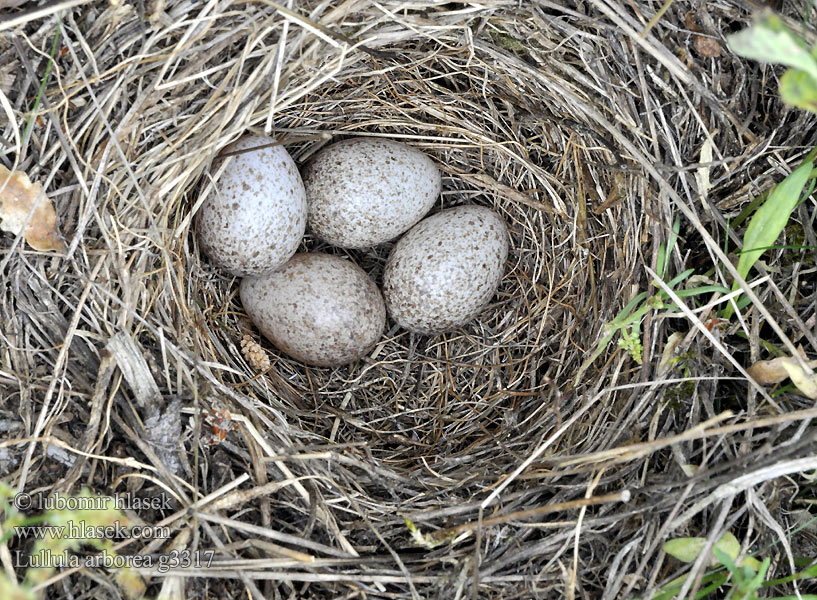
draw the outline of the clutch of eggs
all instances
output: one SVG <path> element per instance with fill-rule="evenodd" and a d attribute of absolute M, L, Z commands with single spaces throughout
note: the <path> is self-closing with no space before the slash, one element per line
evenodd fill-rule
<path fill-rule="evenodd" d="M 497 290 L 508 253 L 508 232 L 502 217 L 488 208 L 463 205 L 423 218 L 440 196 L 441 176 L 434 162 L 419 150 L 397 142 L 375 138 L 355 138 L 338 142 L 320 151 L 304 168 L 304 181 L 286 150 L 267 136 L 246 135 L 226 148 L 213 163 L 216 168 L 229 161 L 215 182 L 213 192 L 203 202 L 195 221 L 201 247 L 213 263 L 242 279 L 239 296 L 248 315 L 261 333 L 283 352 L 304 363 L 319 366 L 334 366 L 358 360 L 376 344 L 385 329 L 386 310 L 401 327 L 422 334 L 435 334 L 461 326 L 477 316 Z M 390 253 L 384 272 L 383 294 L 365 272 L 348 260 L 322 253 L 295 254 L 307 225 L 316 236 L 338 247 L 367 248 L 396 238 L 403 234 Z"/>

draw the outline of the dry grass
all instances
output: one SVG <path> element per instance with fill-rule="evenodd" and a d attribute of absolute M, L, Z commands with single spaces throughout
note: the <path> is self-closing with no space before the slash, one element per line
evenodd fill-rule
<path fill-rule="evenodd" d="M 131 554 L 216 549 L 217 565 L 146 578 L 149 594 L 193 598 L 621 598 L 646 595 L 684 570 L 659 550 L 665 539 L 684 535 L 717 536 L 727 527 L 752 551 L 771 558 L 775 576 L 791 573 L 788 556 L 814 556 L 814 533 L 783 536 L 813 510 L 814 487 L 803 473 L 817 468 L 813 404 L 790 388 L 773 397 L 748 382 L 727 357 L 745 368 L 777 347 L 800 343 L 817 354 L 814 199 L 800 206 L 783 243 L 813 245 L 808 251 L 775 250 L 757 298 L 719 338 L 722 352 L 682 313 L 651 312 L 643 325 L 643 367 L 614 344 L 576 380 L 578 369 L 615 313 L 648 284 L 674 218 L 683 215 L 681 238 L 669 266 L 672 276 L 687 268 L 731 286 L 724 248 L 727 224 L 751 198 L 781 179 L 817 141 L 815 117 L 783 107 L 776 95 L 776 71 L 732 56 L 721 37 L 747 24 L 751 10 L 738 0 L 703 3 L 677 0 L 656 20 L 656 2 L 599 0 L 570 4 L 492 0 L 478 3 L 312 2 L 141 0 L 135 3 L 62 2 L 0 18 L 0 87 L 13 113 L 0 109 L 0 161 L 48 184 L 68 247 L 64 255 L 39 254 L 5 234 L 2 252 L 0 396 L 2 478 L 22 490 L 94 490 L 176 498 L 178 513 L 139 513 L 140 519 L 174 527 L 174 540 L 124 545 Z M 278 354 L 248 325 L 237 297 L 237 283 L 201 258 L 190 226 L 215 153 L 247 130 L 276 135 L 300 164 L 335 136 L 372 135 L 407 141 L 434 156 L 445 173 L 441 207 L 469 202 L 492 206 L 504 216 L 512 233 L 512 250 L 500 292 L 481 318 L 459 331 L 428 339 L 393 327 L 367 359 L 338 370 L 307 368 Z M 58 573 L 48 597 L 82 597 L 112 573 Z M 61 18 L 57 57 L 29 137 L 21 139 Z M 389 246 L 347 254 L 379 281 Z M 708 139 L 715 143 L 705 198 L 697 190 L 701 146 Z M 415 545 L 404 518 L 441 543 L 432 549 Z M 670 369 L 658 365 L 673 332 L 680 360 Z M 248 334 L 272 361 L 267 371 L 258 347 L 245 356 Z M 223 443 L 211 444 L 213 424 L 227 433 Z M 307 236 L 303 248 L 335 252 Z M 112 582 L 93 596 L 116 598 Z M 214 409 L 231 412 L 230 425 L 210 413 Z M 15 567 L 4 550 L 0 557 L 8 575 Z M 800 7 L 783 3 L 793 23 Z M 696 312 L 699 325 L 715 314 Z"/>

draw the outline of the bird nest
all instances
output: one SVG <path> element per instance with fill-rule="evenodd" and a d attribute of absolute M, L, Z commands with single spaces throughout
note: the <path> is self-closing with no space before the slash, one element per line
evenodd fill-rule
<path fill-rule="evenodd" d="M 663 264 L 664 281 L 694 268 L 695 284 L 732 285 L 722 249 L 741 237 L 727 222 L 793 168 L 816 140 L 814 117 L 783 105 L 776 96 L 776 70 L 733 56 L 723 38 L 751 20 L 744 2 L 666 2 L 665 10 L 645 1 L 429 3 L 341 2 L 74 1 L 16 8 L 0 0 L 0 120 L 0 162 L 44 183 L 57 212 L 65 250 L 35 252 L 19 237 L 3 236 L 2 328 L 0 477 L 19 491 L 76 494 L 81 490 L 169 500 L 161 509 L 125 511 L 131 522 L 167 527 L 170 538 L 113 540 L 120 555 L 166 557 L 175 552 L 207 553 L 212 560 L 134 570 L 132 580 L 104 569 L 48 571 L 50 597 L 92 592 L 101 596 L 305 598 L 646 597 L 691 568 L 661 552 L 670 538 L 734 533 L 747 553 L 772 559 L 769 577 L 792 573 L 791 557 L 815 556 L 810 522 L 815 489 L 803 472 L 815 468 L 814 404 L 789 385 L 773 396 L 741 371 L 782 344 L 770 324 L 815 353 L 815 251 L 792 252 L 783 245 L 815 245 L 813 199 L 796 210 L 753 303 L 728 323 L 715 320 L 720 292 L 678 304 L 656 302 L 655 274 Z M 299 165 L 332 140 L 372 135 L 409 143 L 433 157 L 443 172 L 443 193 L 434 210 L 464 204 L 491 206 L 508 224 L 512 246 L 499 290 L 477 320 L 437 337 L 411 334 L 390 322 L 381 341 L 363 360 L 338 368 L 310 368 L 279 353 L 249 324 L 237 295 L 238 281 L 208 263 L 197 246 L 192 225 L 218 151 L 248 131 L 280 139 Z M 307 234 L 300 250 L 336 253 L 355 261 L 379 283 L 392 243 L 359 252 L 333 249 Z M 0 549 L 5 573 L 25 586 L 32 575 L 6 551 L 30 548 L 16 536 Z M 684 592 L 700 588 L 709 568 L 703 558 L 694 564 Z M 632 299 L 643 312 L 626 324 L 617 316 Z"/>

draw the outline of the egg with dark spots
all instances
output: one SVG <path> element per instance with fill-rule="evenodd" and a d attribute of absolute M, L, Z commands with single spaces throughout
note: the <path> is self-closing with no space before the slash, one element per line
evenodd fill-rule
<path fill-rule="evenodd" d="M 338 247 L 359 249 L 373 246 L 393 239 L 405 232 L 426 215 L 439 196 L 441 189 L 441 174 L 432 159 L 416 148 L 394 141 L 376 138 L 353 138 L 333 144 L 317 153 L 304 168 L 304 178 L 308 207 L 308 227 L 317 237 Z"/>
<path fill-rule="evenodd" d="M 225 169 L 218 177 L 213 190 L 204 201 L 197 214 L 196 228 L 201 249 L 214 264 L 236 276 L 256 276 L 271 272 L 286 262 L 296 252 L 305 232 L 307 211 L 305 190 L 297 167 L 286 150 L 269 137 L 248 134 L 225 148 L 214 163 L 214 173 L 226 161 Z"/>
<path fill-rule="evenodd" d="M 436 334 L 459 327 L 477 316 L 485 307 L 495 293 L 502 277 L 509 249 L 508 232 L 504 221 L 496 212 L 484 207 L 467 205 L 444 210 L 425 219 L 411 229 L 400 239 L 392 250 L 384 269 L 383 292 L 388 312 L 398 324 L 408 330 L 425 334 Z"/>
<path fill-rule="evenodd" d="M 378 287 L 361 268 L 348 260 L 322 253 L 298 253 L 277 271 L 263 276 L 243 278 L 240 285 L 240 297 L 245 310 L 252 321 L 265 337 L 283 352 L 304 363 L 319 366 L 337 366 L 357 360 L 371 350 L 383 333 L 386 317 L 384 301 Z"/>

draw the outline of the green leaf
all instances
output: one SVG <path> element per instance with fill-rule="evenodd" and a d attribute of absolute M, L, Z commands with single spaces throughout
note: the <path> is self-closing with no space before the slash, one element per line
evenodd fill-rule
<path fill-rule="evenodd" d="M 663 551 L 683 562 L 694 562 L 702 550 L 706 542 L 706 538 L 698 537 L 688 537 L 686 538 L 677 538 L 666 542 L 662 547 Z M 714 545 L 713 550 L 716 556 L 720 555 L 726 557 L 732 565 L 740 551 L 740 544 L 733 534 L 727 531 L 721 537 Z M 720 561 L 722 565 L 725 562 Z"/>
<path fill-rule="evenodd" d="M 817 112 L 817 81 L 807 72 L 800 69 L 790 68 L 783 75 L 780 80 L 779 89 L 780 96 L 786 104 L 813 112 Z"/>
<path fill-rule="evenodd" d="M 727 37 L 728 45 L 733 52 L 741 56 L 767 63 L 781 64 L 802 70 L 817 81 L 817 61 L 811 54 L 805 42 L 784 26 L 781 20 L 776 15 L 768 14 L 748 28 Z"/>
<path fill-rule="evenodd" d="M 687 563 L 694 562 L 706 543 L 706 539 L 699 537 L 688 537 L 684 538 L 678 538 L 670 540 L 663 544 L 662 549 L 663 551 L 681 561 Z"/>
<path fill-rule="evenodd" d="M 734 562 L 738 557 L 740 550 L 740 543 L 732 533 L 727 530 L 714 545 L 714 550 L 722 552 L 730 558 Z"/>
<path fill-rule="evenodd" d="M 8 579 L 8 577 L 3 573 L 0 577 L 0 597 L 9 600 L 34 600 L 37 598 L 37 594 L 31 590 L 29 586 L 22 587 Z"/>
<path fill-rule="evenodd" d="M 751 559 L 758 565 L 756 566 L 747 564 L 748 557 L 742 561 L 741 565 L 744 569 L 748 568 L 756 574 L 753 579 L 752 584 L 754 589 L 761 587 L 763 583 L 771 561 L 769 557 L 766 557 L 761 563 L 755 559 Z"/>
<path fill-rule="evenodd" d="M 763 253 L 765 249 L 773 244 L 785 227 L 791 213 L 797 204 L 800 194 L 807 183 L 814 165 L 813 166 L 813 151 L 800 166 L 776 186 L 767 199 L 752 217 L 744 235 L 743 244 L 744 248 L 739 258 L 737 269 L 741 277 L 745 278 L 750 269 Z"/>
<path fill-rule="evenodd" d="M 636 323 L 630 333 L 626 329 L 622 331 L 618 344 L 622 348 L 629 353 L 631 357 L 637 364 L 641 365 L 642 363 L 643 347 L 640 340 L 639 328 Z"/>
<path fill-rule="evenodd" d="M 750 556 L 746 556 L 741 562 L 741 566 L 745 567 L 749 567 L 751 569 L 755 572 L 759 572 L 762 567 L 763 563 L 755 558 Z"/>

